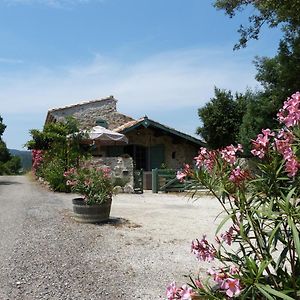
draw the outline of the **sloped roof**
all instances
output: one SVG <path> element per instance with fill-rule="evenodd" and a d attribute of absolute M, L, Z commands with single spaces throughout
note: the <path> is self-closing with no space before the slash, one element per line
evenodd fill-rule
<path fill-rule="evenodd" d="M 95 103 L 101 103 L 107 101 L 112 101 L 117 102 L 117 100 L 113 97 L 115 96 L 110 96 L 104 98 L 91 100 L 83 101 L 82 101 L 78 103 L 67 105 L 61 107 L 53 108 L 48 110 L 45 122 L 45 124 L 52 121 L 54 118 L 52 115 L 52 113 L 69 109 L 87 105 Z"/>
<path fill-rule="evenodd" d="M 82 101 L 78 103 L 67 105 L 61 107 L 49 109 L 48 112 L 52 112 L 66 109 L 74 107 L 82 106 L 88 104 L 100 102 L 104 102 L 106 100 L 113 100 L 118 101 L 113 97 L 115 96 L 113 96 L 105 97 L 105 98 L 90 100 Z"/>
<path fill-rule="evenodd" d="M 199 139 L 193 137 L 189 135 L 167 126 L 160 123 L 152 120 L 146 116 L 137 120 L 131 121 L 128 122 L 114 129 L 114 131 L 125 134 L 131 131 L 140 126 L 144 126 L 146 128 L 151 127 L 158 128 L 171 134 L 187 140 L 198 145 L 203 146 L 205 145 L 205 143 Z"/>

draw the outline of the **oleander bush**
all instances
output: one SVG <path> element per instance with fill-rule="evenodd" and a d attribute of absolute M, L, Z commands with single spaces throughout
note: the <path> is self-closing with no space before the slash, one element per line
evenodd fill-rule
<path fill-rule="evenodd" d="M 300 94 L 298 91 L 285 101 L 277 116 L 282 128 L 274 131 L 267 129 L 263 130 L 252 143 L 252 155 L 257 158 L 256 168 L 250 168 L 237 157 L 243 150 L 240 144 L 236 146 L 231 145 L 219 150 L 200 149 L 199 154 L 195 159 L 195 168 L 187 165 L 176 176 L 181 180 L 192 180 L 195 184 L 203 185 L 208 188 L 221 205 L 226 216 L 220 223 L 217 229 L 214 241 L 208 241 L 205 234 L 192 242 L 191 251 L 199 262 L 206 261 L 211 263 L 211 268 L 207 270 L 207 274 L 200 274 L 195 278 L 190 277 L 190 282 L 181 286 L 176 286 L 175 281 L 167 287 L 167 299 L 271 299 L 300 299 L 300 193 L 299 177 L 300 159 Z"/>

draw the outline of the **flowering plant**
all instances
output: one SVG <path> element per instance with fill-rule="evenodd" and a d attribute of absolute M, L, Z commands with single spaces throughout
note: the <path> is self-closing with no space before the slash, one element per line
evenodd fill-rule
<path fill-rule="evenodd" d="M 67 185 L 71 187 L 71 191 L 82 195 L 87 205 L 100 204 L 112 198 L 112 194 L 113 188 L 112 181 L 110 175 L 110 170 L 107 168 L 104 169 L 96 168 L 83 167 L 78 169 L 72 168 L 64 173 L 65 178 L 67 179 Z"/>
<path fill-rule="evenodd" d="M 180 288 L 173 283 L 167 288 L 167 296 L 168 300 L 179 299 L 284 299 L 288 300 L 300 299 L 300 234 L 299 177 L 300 162 L 299 158 L 300 140 L 300 94 L 298 91 L 285 101 L 283 107 L 278 114 L 278 120 L 283 126 L 279 131 L 263 130 L 252 143 L 253 147 L 252 153 L 257 160 L 256 170 L 251 170 L 237 158 L 237 153 L 243 150 L 239 144 L 236 148 L 232 145 L 220 150 L 209 150 L 201 148 L 198 155 L 195 159 L 195 170 L 186 164 L 184 170 L 178 173 L 178 179 L 183 180 L 187 177 L 191 178 L 195 183 L 206 186 L 219 201 L 226 215 L 217 228 L 214 243 L 209 242 L 204 234 L 203 239 L 197 239 L 192 242 L 191 249 L 197 260 L 211 262 L 218 261 L 217 267 L 213 267 L 206 271 L 208 276 L 205 280 L 200 274 L 197 278 L 192 278 L 188 288 L 185 284 Z"/>
<path fill-rule="evenodd" d="M 37 173 L 42 164 L 43 160 L 43 151 L 41 150 L 37 150 L 33 149 L 32 152 L 32 169 L 34 174 L 38 174 Z"/>

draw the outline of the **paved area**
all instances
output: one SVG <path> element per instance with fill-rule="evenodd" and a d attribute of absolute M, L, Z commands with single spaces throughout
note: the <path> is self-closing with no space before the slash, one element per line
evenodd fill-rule
<path fill-rule="evenodd" d="M 82 224 L 75 222 L 72 218 L 72 207 L 71 200 L 75 195 L 51 192 L 25 176 L 0 177 L 0 224 L 1 228 L 0 251 L 0 299 L 18 300 L 41 299 L 158 299 L 165 299 L 165 286 L 174 279 L 181 284 L 187 280 L 182 276 L 206 271 L 207 265 L 200 265 L 190 253 L 190 243 L 192 239 L 201 237 L 206 233 L 210 239 L 214 239 L 214 231 L 218 221 L 214 219 L 221 210 L 217 201 L 209 197 L 202 197 L 196 201 L 190 199 L 184 194 L 154 194 L 147 192 L 141 195 L 120 194 L 114 197 L 110 222 L 102 225 Z"/>

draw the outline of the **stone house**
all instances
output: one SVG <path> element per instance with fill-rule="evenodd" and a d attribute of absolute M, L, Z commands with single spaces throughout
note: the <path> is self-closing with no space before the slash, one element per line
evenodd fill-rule
<path fill-rule="evenodd" d="M 68 116 L 72 116 L 78 120 L 81 129 L 88 129 L 93 127 L 97 124 L 112 130 L 126 135 L 129 141 L 128 145 L 99 146 L 93 151 L 94 160 L 101 164 L 105 164 L 118 170 L 116 176 L 121 177 L 132 172 L 132 169 L 143 169 L 145 174 L 145 187 L 149 189 L 150 185 L 151 169 L 165 167 L 167 168 L 178 169 L 182 167 L 184 163 L 191 163 L 193 158 L 204 143 L 200 140 L 150 119 L 146 116 L 136 120 L 117 111 L 117 101 L 112 95 L 110 97 L 98 100 L 89 101 L 54 109 L 48 111 L 45 124 L 52 122 L 63 121 Z M 134 166 L 129 166 L 132 161 Z"/>

